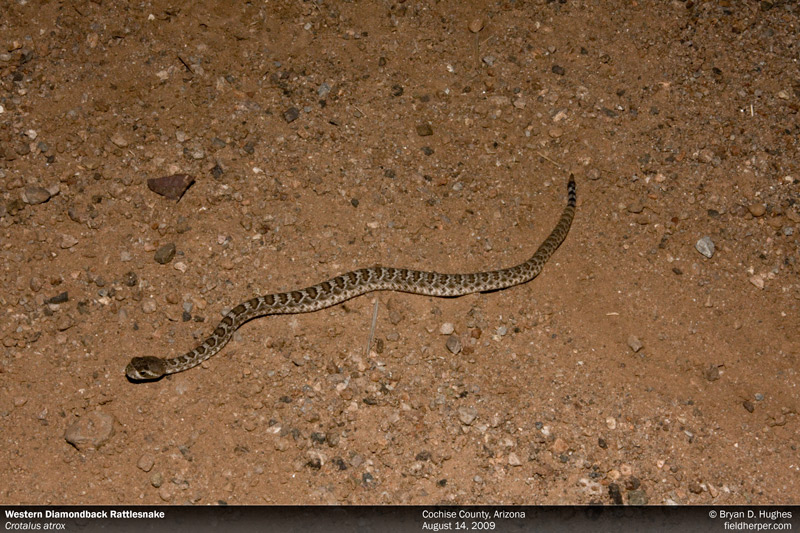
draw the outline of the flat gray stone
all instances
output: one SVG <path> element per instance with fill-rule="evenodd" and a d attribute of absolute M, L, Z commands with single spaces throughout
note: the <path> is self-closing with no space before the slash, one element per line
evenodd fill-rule
<path fill-rule="evenodd" d="M 109 441 L 114 434 L 115 420 L 113 416 L 99 411 L 94 411 L 82 417 L 66 428 L 65 435 L 65 440 L 79 450 L 97 449 Z"/>

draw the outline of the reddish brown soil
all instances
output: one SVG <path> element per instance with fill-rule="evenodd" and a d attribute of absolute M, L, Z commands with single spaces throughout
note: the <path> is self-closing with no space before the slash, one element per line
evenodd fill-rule
<path fill-rule="evenodd" d="M 798 503 L 798 402 L 800 218 L 798 4 L 790 1 L 434 2 L 375 2 L 186 2 L 5 2 L 0 20 L 0 343 L 1 503 L 508 503 Z M 265 318 L 245 324 L 224 351 L 200 367 L 151 384 L 130 384 L 122 371 L 132 355 L 180 355 L 212 331 L 222 312 L 257 294 L 302 287 L 354 268 L 378 264 L 460 272 L 510 266 L 528 258 L 558 220 L 570 171 L 578 179 L 578 215 L 566 241 L 535 281 L 505 291 L 448 299 L 379 292 L 314 314 Z M 149 191 L 147 178 L 188 172 L 197 180 L 177 204 Z M 97 449 L 75 449 L 64 436 L 75 422 L 99 440 Z M 463 349 L 454 355 L 440 329 L 451 323 Z M 178 254 L 166 265 L 154 261 L 155 251 L 173 242 Z M 95 411 L 113 422 L 113 435 L 86 423 Z M 717 248 L 710 260 L 694 248 L 707 235 Z M 375 301 L 379 307 L 372 352 L 365 355 Z M 66 302 L 48 303 L 66 291 Z"/>

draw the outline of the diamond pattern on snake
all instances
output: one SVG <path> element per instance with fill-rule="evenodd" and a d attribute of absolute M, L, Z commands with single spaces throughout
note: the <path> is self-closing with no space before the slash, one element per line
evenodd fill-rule
<path fill-rule="evenodd" d="M 571 174 L 567 189 L 567 203 L 556 226 L 530 259 L 510 268 L 473 273 L 451 274 L 379 266 L 351 271 L 314 285 L 293 291 L 258 296 L 241 303 L 227 313 L 209 337 L 189 352 L 173 358 L 161 358 L 153 356 L 133 357 L 125 369 L 126 375 L 132 381 L 150 381 L 193 368 L 218 353 L 230 340 L 237 329 L 247 321 L 269 315 L 313 312 L 327 308 L 372 291 L 393 291 L 440 297 L 455 297 L 473 293 L 499 290 L 527 282 L 536 277 L 567 236 L 574 217 L 576 205 L 576 185 Z"/>

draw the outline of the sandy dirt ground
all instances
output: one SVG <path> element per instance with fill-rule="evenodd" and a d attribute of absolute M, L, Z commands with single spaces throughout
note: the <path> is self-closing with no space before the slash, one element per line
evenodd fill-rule
<path fill-rule="evenodd" d="M 0 10 L 0 451 L 2 504 L 328 504 L 797 503 L 800 492 L 798 356 L 800 311 L 799 8 L 795 1 L 381 1 L 136 2 L 3 0 Z M 448 299 L 379 291 L 312 314 L 266 317 L 246 323 L 222 352 L 195 369 L 143 385 L 127 381 L 123 370 L 133 355 L 177 356 L 195 347 L 232 307 L 255 295 L 303 287 L 352 269 L 379 264 L 457 273 L 511 266 L 527 259 L 554 226 L 566 202 L 566 180 L 572 172 L 578 183 L 578 209 L 570 234 L 536 280 L 507 290 Z M 178 202 L 150 191 L 146 180 L 181 173 L 196 179 Z M 375 338 L 367 349 L 376 304 Z"/>

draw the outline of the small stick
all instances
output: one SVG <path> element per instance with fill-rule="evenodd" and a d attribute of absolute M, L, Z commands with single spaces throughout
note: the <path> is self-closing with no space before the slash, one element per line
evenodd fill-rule
<path fill-rule="evenodd" d="M 379 303 L 379 299 L 375 298 L 375 302 L 370 332 L 366 348 L 365 357 L 369 357 L 372 342 L 373 342 L 377 319 Z"/>
<path fill-rule="evenodd" d="M 560 164 L 555 161 L 542 153 L 537 151 L 536 154 L 548 161 L 560 169 L 562 168 Z"/>
<path fill-rule="evenodd" d="M 177 57 L 179 60 L 188 71 L 189 72 L 193 74 L 194 74 L 193 70 L 191 68 L 184 60 L 179 54 Z"/>

